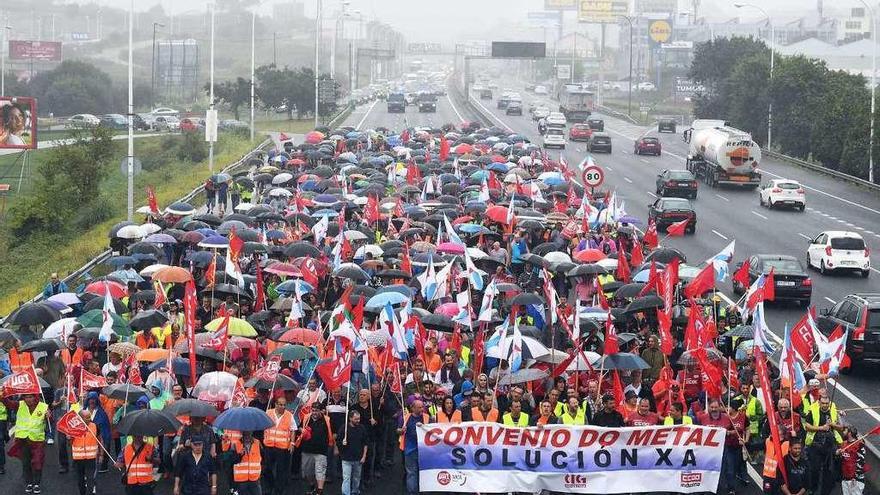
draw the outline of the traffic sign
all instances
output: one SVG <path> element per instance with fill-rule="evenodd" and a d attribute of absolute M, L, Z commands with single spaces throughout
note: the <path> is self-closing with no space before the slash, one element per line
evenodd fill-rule
<path fill-rule="evenodd" d="M 595 188 L 601 185 L 604 181 L 604 171 L 601 167 L 594 165 L 583 168 L 582 177 L 583 185 Z"/>

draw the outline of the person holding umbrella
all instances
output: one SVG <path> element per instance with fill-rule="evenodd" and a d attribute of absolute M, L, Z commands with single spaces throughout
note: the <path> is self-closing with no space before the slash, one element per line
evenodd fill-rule
<path fill-rule="evenodd" d="M 261 446 L 260 441 L 254 438 L 252 432 L 248 431 L 242 431 L 240 440 L 233 441 L 233 477 L 238 495 L 262 495 L 260 482 L 262 463 Z"/>
<path fill-rule="evenodd" d="M 117 459 L 116 467 L 123 469 L 123 479 L 126 495 L 152 495 L 154 486 L 153 467 L 158 465 L 160 461 L 157 450 L 152 445 L 145 442 L 144 436 L 135 435 Z"/>
<path fill-rule="evenodd" d="M 202 438 L 196 438 L 190 441 L 190 450 L 181 454 L 175 467 L 175 473 L 173 495 L 217 495 L 217 468 L 213 458 L 205 453 Z"/>

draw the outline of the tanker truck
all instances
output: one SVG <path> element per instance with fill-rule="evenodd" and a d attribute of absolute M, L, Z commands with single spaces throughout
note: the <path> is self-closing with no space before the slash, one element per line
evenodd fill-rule
<path fill-rule="evenodd" d="M 760 185 L 761 175 L 757 171 L 761 157 L 761 149 L 752 139 L 750 133 L 728 126 L 724 121 L 714 120 L 696 120 L 690 129 L 684 131 L 684 139 L 689 145 L 686 167 L 697 177 L 702 178 L 709 186 L 728 185 L 754 188 Z"/>
<path fill-rule="evenodd" d="M 559 86 L 557 96 L 559 103 L 559 112 L 564 115 L 568 123 L 584 123 L 590 117 L 591 113 L 595 109 L 594 94 L 587 90 L 576 84 L 567 84 Z"/>

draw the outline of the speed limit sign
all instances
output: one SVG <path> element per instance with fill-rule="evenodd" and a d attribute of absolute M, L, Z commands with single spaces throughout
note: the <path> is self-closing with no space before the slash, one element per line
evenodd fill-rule
<path fill-rule="evenodd" d="M 597 187 L 603 183 L 604 179 L 604 173 L 603 169 L 594 165 L 584 168 L 582 175 L 583 185 L 591 187 Z"/>

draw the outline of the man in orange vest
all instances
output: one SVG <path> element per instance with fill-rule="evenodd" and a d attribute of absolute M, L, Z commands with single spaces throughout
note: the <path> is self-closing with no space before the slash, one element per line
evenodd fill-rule
<path fill-rule="evenodd" d="M 68 372 L 71 372 L 73 366 L 82 364 L 83 350 L 77 346 L 78 340 L 77 336 L 74 333 L 68 336 L 66 341 L 67 347 L 61 350 L 60 355 L 61 359 L 65 366 Z"/>
<path fill-rule="evenodd" d="M 262 465 L 261 446 L 259 440 L 253 438 L 252 433 L 244 430 L 241 434 L 241 439 L 233 442 L 234 451 L 233 460 L 233 477 L 238 495 L 261 495 L 260 480 Z"/>
<path fill-rule="evenodd" d="M 291 412 L 286 409 L 287 401 L 285 397 L 278 397 L 275 401 L 273 409 L 267 412 L 268 416 L 274 421 L 275 426 L 264 431 L 263 436 L 264 451 L 266 460 L 266 471 L 268 475 L 267 485 L 269 489 L 269 495 L 281 495 L 287 488 L 286 484 L 290 473 L 290 456 L 293 449 L 293 438 L 296 425 Z"/>
<path fill-rule="evenodd" d="M 89 433 L 79 437 L 68 438 L 70 439 L 73 463 L 77 478 L 79 491 L 79 495 L 89 495 L 94 493 L 95 487 L 95 475 L 97 463 L 101 461 L 103 453 L 99 447 L 97 436 L 97 425 L 91 421 L 91 413 L 87 410 L 82 410 L 78 413 L 88 427 Z"/>
<path fill-rule="evenodd" d="M 117 459 L 116 466 L 122 469 L 126 495 L 153 495 L 154 480 L 153 475 L 153 467 L 159 465 L 158 451 L 151 445 L 146 443 L 143 436 L 134 436 L 131 443 L 127 445 Z"/>
<path fill-rule="evenodd" d="M 15 346 L 10 349 L 8 353 L 9 363 L 13 373 L 19 373 L 32 367 L 34 363 L 32 355 L 30 352 L 21 352 L 18 350 L 21 346 L 20 341 L 16 341 Z"/>

